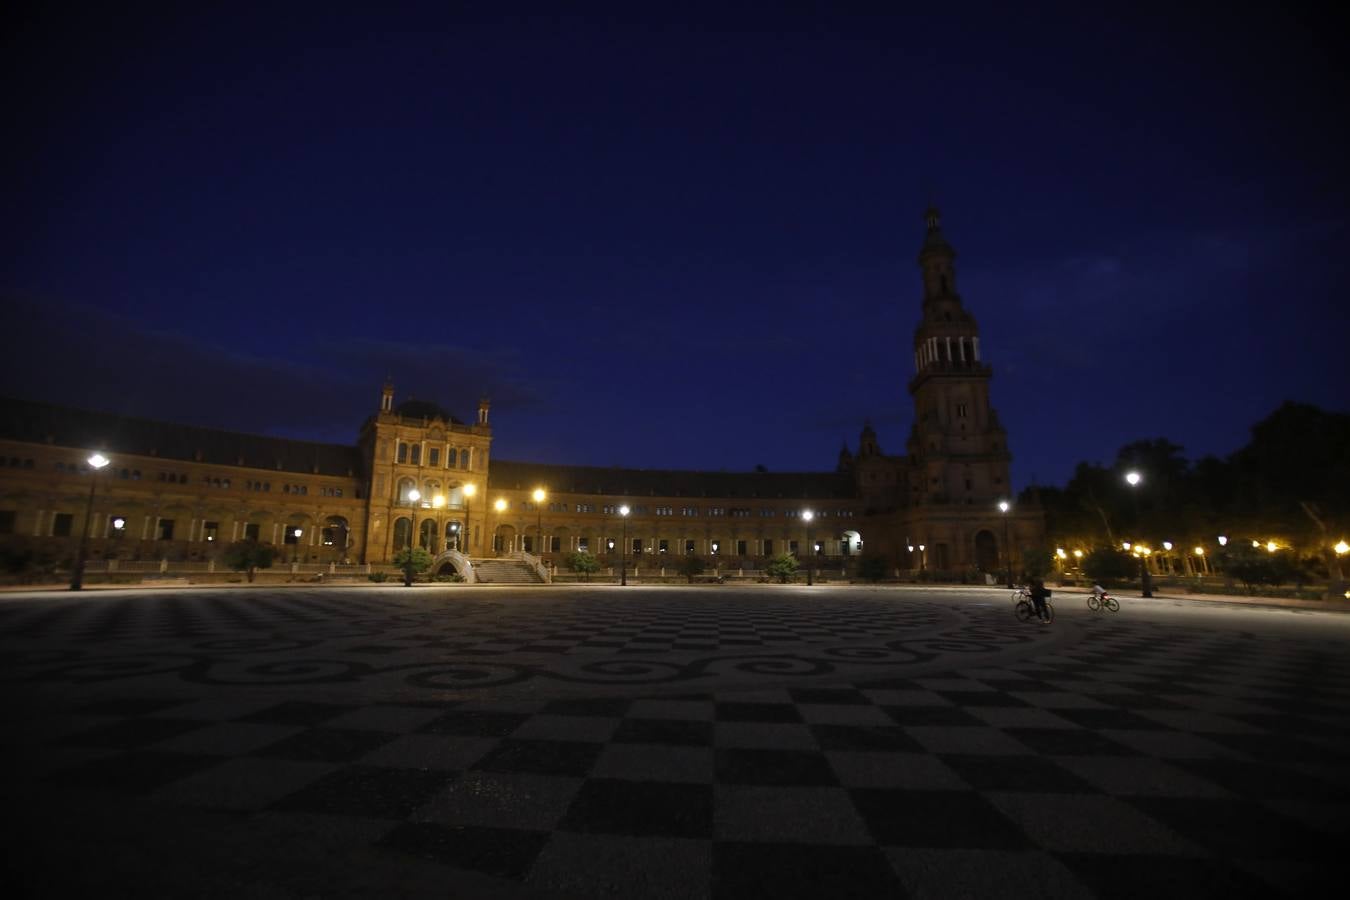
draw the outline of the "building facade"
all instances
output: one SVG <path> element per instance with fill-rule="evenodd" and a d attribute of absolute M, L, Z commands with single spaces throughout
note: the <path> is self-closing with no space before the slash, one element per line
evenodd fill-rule
<path fill-rule="evenodd" d="M 397 401 L 389 383 L 352 446 L 295 441 L 131 418 L 17 400 L 3 400 L 0 428 L 0 545 L 69 557 L 86 528 L 91 559 L 210 560 L 230 542 L 251 539 L 277 546 L 283 561 L 386 564 L 410 540 L 430 550 L 447 568 L 465 564 L 449 550 L 471 559 L 526 552 L 554 561 L 573 551 L 657 566 L 676 556 L 697 555 L 718 566 L 756 568 L 773 555 L 812 553 L 835 564 L 866 552 L 884 555 L 897 569 L 951 574 L 996 573 L 1015 565 L 1016 548 L 1040 542 L 1044 523 L 1039 508 L 1013 502 L 1008 439 L 990 400 L 991 367 L 981 358 L 979 330 L 956 289 L 955 251 L 943 236 L 937 211 L 929 209 L 918 261 L 922 284 L 921 319 L 914 333 L 913 424 L 903 455 L 884 454 L 872 425 L 864 424 L 855 451 L 845 445 L 833 470 L 801 473 L 730 473 L 563 466 L 493 459 L 489 401 L 482 400 L 471 425 L 426 400 Z M 94 450 L 111 460 L 97 472 L 86 463 Z"/>

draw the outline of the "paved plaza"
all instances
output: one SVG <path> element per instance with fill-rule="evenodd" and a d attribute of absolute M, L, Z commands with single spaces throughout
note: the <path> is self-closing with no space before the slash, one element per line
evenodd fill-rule
<path fill-rule="evenodd" d="M 1120 613 L 1089 612 L 1081 595 L 1057 594 L 1053 626 L 1017 622 L 1007 590 L 841 586 L 547 587 L 422 587 L 150 589 L 0 595 L 0 689 L 3 693 L 4 809 L 11 825 L 5 885 L 23 896 L 660 898 L 837 897 L 1263 897 L 1311 893 L 1329 869 L 1350 805 L 1350 614 L 1125 597 Z"/>

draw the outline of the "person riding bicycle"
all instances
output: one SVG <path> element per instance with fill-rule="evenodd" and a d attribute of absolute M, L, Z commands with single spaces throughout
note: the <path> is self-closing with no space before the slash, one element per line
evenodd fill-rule
<path fill-rule="evenodd" d="M 1030 596 L 1038 617 L 1042 623 L 1048 623 L 1049 619 L 1046 606 L 1046 599 L 1051 596 L 1051 591 L 1045 587 L 1043 580 L 1036 578 L 1031 581 Z"/>

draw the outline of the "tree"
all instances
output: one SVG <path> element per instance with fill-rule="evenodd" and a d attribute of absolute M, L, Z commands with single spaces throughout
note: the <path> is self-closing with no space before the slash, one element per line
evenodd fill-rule
<path fill-rule="evenodd" d="M 1083 560 L 1082 567 L 1085 574 L 1094 581 L 1105 584 L 1128 580 L 1137 569 L 1138 563 L 1128 554 L 1114 547 L 1097 547 L 1088 552 Z"/>
<path fill-rule="evenodd" d="M 233 570 L 246 572 L 248 581 L 253 583 L 257 569 L 266 569 L 272 566 L 277 554 L 277 548 L 270 544 L 263 544 L 251 538 L 241 541 L 235 542 L 226 547 L 223 556 L 223 562 Z"/>
<path fill-rule="evenodd" d="M 796 557 L 791 554 L 783 554 L 770 560 L 766 567 L 767 574 L 785 584 L 795 576 L 799 565 Z"/>
<path fill-rule="evenodd" d="M 859 577 L 871 583 L 876 583 L 886 577 L 889 568 L 887 559 L 883 556 L 875 554 L 870 554 L 862 557 L 859 562 L 857 572 Z"/>
<path fill-rule="evenodd" d="M 1043 545 L 1022 548 L 1022 566 L 1027 577 L 1043 578 L 1052 571 L 1054 564 L 1054 554 L 1050 547 Z"/>
<path fill-rule="evenodd" d="M 393 564 L 402 569 L 404 576 L 404 586 L 411 586 L 415 575 L 424 571 L 430 567 L 432 559 L 429 553 L 421 547 L 412 547 L 399 550 L 393 558 Z"/>
<path fill-rule="evenodd" d="M 686 577 L 689 583 L 693 583 L 695 577 L 702 574 L 706 567 L 702 558 L 691 554 L 681 558 L 676 567 L 677 573 Z"/>
<path fill-rule="evenodd" d="M 600 562 L 596 557 L 584 552 L 571 552 L 566 558 L 566 564 L 575 572 L 582 575 L 586 581 L 590 581 L 590 575 L 600 569 Z"/>

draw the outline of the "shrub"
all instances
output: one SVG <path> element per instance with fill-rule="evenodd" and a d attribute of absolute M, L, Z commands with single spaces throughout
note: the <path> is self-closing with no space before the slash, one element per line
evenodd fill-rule
<path fill-rule="evenodd" d="M 785 584 L 795 576 L 799 566 L 798 560 L 791 554 L 783 554 L 770 560 L 766 566 L 765 571 L 770 577 L 775 578 L 781 583 Z"/>
<path fill-rule="evenodd" d="M 574 552 L 567 555 L 565 561 L 568 567 L 578 574 L 583 576 L 584 580 L 589 581 L 590 575 L 600 569 L 600 561 L 589 553 L 581 552 Z"/>
<path fill-rule="evenodd" d="M 706 567 L 702 558 L 694 555 L 686 555 L 680 559 L 675 568 L 677 573 L 687 578 L 688 582 L 692 584 L 695 577 L 702 574 Z"/>
<path fill-rule="evenodd" d="M 371 572 L 367 577 L 371 582 L 382 583 L 388 580 L 388 573 L 382 572 Z"/>
<path fill-rule="evenodd" d="M 886 577 L 889 568 L 887 558 L 874 554 L 861 557 L 857 569 L 858 577 L 871 583 L 876 583 Z"/>
<path fill-rule="evenodd" d="M 270 544 L 263 544 L 251 539 L 232 543 L 226 547 L 222 558 L 225 564 L 233 570 L 246 572 L 248 582 L 253 582 L 257 569 L 266 569 L 272 566 L 277 554 L 277 548 Z"/>

